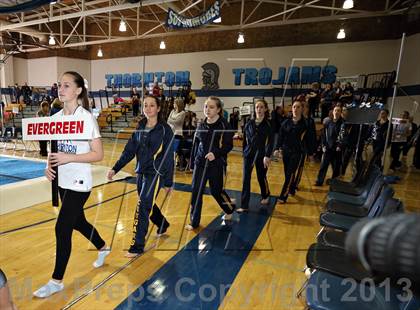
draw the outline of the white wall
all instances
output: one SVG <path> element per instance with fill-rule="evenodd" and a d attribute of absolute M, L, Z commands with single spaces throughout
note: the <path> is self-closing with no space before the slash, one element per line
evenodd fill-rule
<path fill-rule="evenodd" d="M 406 38 L 402 60 L 400 70 L 400 77 L 399 82 L 403 85 L 409 85 L 420 84 L 420 48 L 420 32 L 419 34 L 413 35 Z M 397 40 L 398 50 L 400 46 L 400 41 Z"/>
<path fill-rule="evenodd" d="M 146 66 L 145 71 L 165 71 L 187 70 L 191 71 L 191 80 L 194 88 L 200 88 L 202 84 L 201 77 L 202 70 L 200 66 L 209 61 L 217 63 L 220 69 L 219 85 L 225 89 L 235 88 L 232 68 L 247 67 L 262 68 L 265 64 L 261 61 L 228 61 L 227 58 L 264 58 L 266 66 L 276 71 L 279 66 L 289 67 L 293 58 L 329 58 L 329 63 L 337 66 L 339 75 L 344 76 L 375 72 L 390 71 L 395 68 L 398 52 L 396 41 L 391 40 L 387 41 L 379 41 L 348 43 L 281 47 L 203 52 L 150 56 L 146 56 Z M 104 88 L 106 82 L 104 77 L 106 73 L 127 73 L 142 72 L 142 57 L 123 58 L 92 61 L 92 89 Z M 314 61 L 302 62 L 294 63 L 298 66 L 309 65 L 325 65 L 325 62 Z M 257 86 L 243 86 L 243 88 L 254 88 Z M 259 86 L 263 89 L 268 86 Z"/>
<path fill-rule="evenodd" d="M 0 87 L 7 87 L 14 84 L 14 79 L 13 60 L 14 56 L 9 56 L 11 57 L 8 57 L 5 63 L 1 63 L 0 66 Z M 3 59 L 4 55 L 0 55 L 1 59 Z"/>
<path fill-rule="evenodd" d="M 57 57 L 49 57 L 47 58 L 28 59 L 28 84 L 36 86 L 50 86 L 57 81 Z"/>
<path fill-rule="evenodd" d="M 416 34 L 408 37 L 406 39 L 404 47 L 400 70 L 399 83 L 402 85 L 420 85 L 420 67 L 419 63 L 420 47 L 420 34 Z M 409 111 L 411 115 L 413 115 L 416 123 L 420 123 L 420 107 L 417 106 L 420 104 L 420 95 L 415 96 L 400 96 L 396 97 L 394 107 L 394 116 L 399 117 L 403 111 Z M 399 51 L 401 41 L 399 40 L 395 42 Z M 387 107 L 391 109 L 391 98 L 389 98 Z M 417 101 L 417 105 L 413 102 Z"/>
<path fill-rule="evenodd" d="M 23 83 L 28 82 L 28 61 L 29 60 L 16 57 L 13 57 L 13 61 L 14 79 L 14 83 L 18 83 L 20 85 L 25 84 Z"/>
<path fill-rule="evenodd" d="M 241 89 L 270 88 L 270 86 L 245 86 L 242 78 L 242 86 L 234 86 L 234 76 L 231 69 L 253 67 L 258 69 L 267 66 L 273 70 L 273 79 L 277 74 L 278 67 L 290 67 L 293 58 L 329 58 L 329 64 L 337 66 L 339 76 L 352 76 L 357 74 L 392 71 L 396 67 L 399 46 L 397 40 L 386 40 L 384 41 L 376 41 L 298 46 L 277 47 L 235 50 L 216 51 L 166 55 L 146 56 L 145 72 L 188 70 L 194 89 L 200 89 L 202 85 L 202 65 L 207 62 L 215 62 L 220 68 L 219 84 L 221 89 Z M 99 60 L 93 60 L 91 66 L 92 90 L 102 89 L 106 86 L 105 74 L 120 73 L 141 73 L 143 69 L 143 57 L 130 57 L 126 58 Z M 225 106 L 229 109 L 235 106 L 241 106 L 244 101 L 252 101 L 252 97 L 223 97 Z M 295 66 L 316 65 L 325 66 L 325 61 L 296 61 Z M 227 58 L 263 58 L 265 61 L 228 61 Z M 205 98 L 198 98 L 197 103 L 191 110 L 201 111 L 201 105 Z"/>
<path fill-rule="evenodd" d="M 57 62 L 57 74 L 58 80 L 62 74 L 63 73 L 67 71 L 75 71 L 82 75 L 89 83 L 89 88 L 90 86 L 91 82 L 91 60 L 77 59 L 62 57 L 58 57 Z"/>

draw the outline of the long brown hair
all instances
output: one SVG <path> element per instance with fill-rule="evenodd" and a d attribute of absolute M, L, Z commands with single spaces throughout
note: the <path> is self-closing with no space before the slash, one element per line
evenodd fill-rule
<path fill-rule="evenodd" d="M 82 88 L 82 90 L 80 94 L 78 96 L 78 100 L 79 98 L 82 102 L 82 107 L 89 111 L 90 111 L 90 105 L 89 103 L 87 90 L 85 86 L 85 81 L 83 77 L 78 73 L 74 71 L 68 71 L 63 74 L 64 75 L 70 75 L 74 78 L 73 79 L 77 86 L 78 87 Z"/>
<path fill-rule="evenodd" d="M 254 106 L 254 110 L 255 110 L 257 103 L 261 102 L 262 103 L 263 103 L 266 110 L 265 113 L 264 117 L 267 121 L 269 119 L 270 111 L 269 113 L 268 103 L 263 99 L 257 99 Z M 256 116 L 256 113 L 255 114 Z"/>
<path fill-rule="evenodd" d="M 218 108 L 220 109 L 219 114 L 218 112 L 219 116 L 223 117 L 223 105 L 221 99 L 215 96 L 209 96 L 206 100 L 205 102 L 207 102 L 211 100 L 215 102 L 217 107 Z"/>
<path fill-rule="evenodd" d="M 158 114 L 157 118 L 158 122 L 165 120 L 164 119 L 162 115 L 162 106 L 161 102 L 158 97 L 151 95 L 145 95 L 143 99 L 143 105 L 146 98 L 151 98 L 155 100 L 157 107 L 161 108 L 160 109 L 158 113 Z"/>

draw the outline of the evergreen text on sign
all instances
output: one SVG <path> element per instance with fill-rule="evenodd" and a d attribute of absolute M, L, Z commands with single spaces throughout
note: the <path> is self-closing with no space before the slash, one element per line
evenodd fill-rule
<path fill-rule="evenodd" d="M 89 119 L 89 116 L 75 116 L 71 115 L 69 116 L 62 116 L 27 118 L 22 120 L 22 130 L 23 140 L 88 140 L 92 139 L 93 131 L 92 119 Z"/>

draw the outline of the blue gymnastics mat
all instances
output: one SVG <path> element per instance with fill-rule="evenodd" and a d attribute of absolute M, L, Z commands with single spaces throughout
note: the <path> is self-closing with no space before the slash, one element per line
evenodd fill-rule
<path fill-rule="evenodd" d="M 12 157 L 0 156 L 0 185 L 3 185 L 40 177 L 44 175 L 44 170 L 46 166 L 44 162 L 28 160 L 26 159 L 19 159 Z"/>

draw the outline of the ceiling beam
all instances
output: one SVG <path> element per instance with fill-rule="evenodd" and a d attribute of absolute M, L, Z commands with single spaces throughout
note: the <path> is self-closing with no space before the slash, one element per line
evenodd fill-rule
<path fill-rule="evenodd" d="M 264 18 L 253 22 L 248 24 L 244 25 L 244 27 L 248 27 L 252 25 L 260 23 L 273 18 L 283 15 L 287 14 L 287 13 L 295 11 L 300 9 L 304 7 L 313 3 L 319 2 L 321 0 L 313 0 L 306 4 L 302 4 L 293 8 L 286 10 L 270 16 Z"/>
<path fill-rule="evenodd" d="M 141 35 L 137 36 L 113 38 L 109 39 L 98 40 L 68 44 L 63 47 L 74 47 L 86 45 L 92 45 L 126 41 L 153 38 L 165 36 L 165 37 L 181 35 L 188 35 L 221 31 L 240 30 L 242 25 L 238 24 L 237 25 L 213 27 L 208 27 L 204 28 L 178 32 L 174 31 L 165 33 L 165 32 L 153 34 L 149 33 L 155 29 L 152 29 Z M 263 22 L 256 24 L 243 25 L 242 28 L 247 28 L 247 29 L 263 27 L 267 27 L 296 24 L 340 20 L 344 18 L 348 19 L 357 18 L 363 18 L 384 16 L 402 14 L 402 13 L 399 9 L 398 12 L 388 12 L 384 11 L 367 13 L 341 14 L 343 15 L 326 16 L 320 17 L 304 18 L 267 22 Z M 34 49 L 26 51 L 34 51 L 40 49 Z M 155 27 L 156 29 L 161 25 Z"/>
<path fill-rule="evenodd" d="M 347 12 L 368 12 L 364 10 L 352 9 L 344 9 L 341 7 L 336 7 L 333 5 L 329 6 L 317 5 L 313 5 L 307 4 L 306 7 L 319 9 L 328 10 L 340 11 Z M 262 2 L 267 3 L 280 5 L 284 5 L 297 6 L 301 5 L 301 4 L 293 2 L 286 1 L 266 0 L 261 0 Z"/>
<path fill-rule="evenodd" d="M 65 19 L 77 18 L 89 16 L 104 13 L 109 13 L 122 10 L 139 7 L 140 5 L 143 6 L 153 5 L 165 2 L 172 2 L 177 0 L 146 0 L 141 3 L 127 3 L 119 5 L 112 5 L 108 7 L 97 8 L 84 11 L 46 18 L 39 19 L 37 20 L 18 23 L 2 26 L 0 26 L 0 31 L 3 31 L 15 29 L 27 26 L 31 26 L 49 22 L 59 21 Z M 199 0 L 194 3 L 188 7 L 188 9 L 192 7 L 203 0 Z"/>

